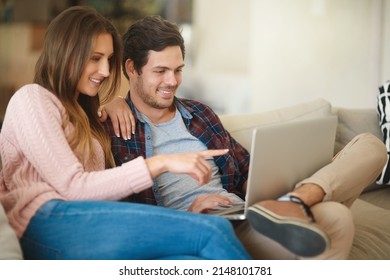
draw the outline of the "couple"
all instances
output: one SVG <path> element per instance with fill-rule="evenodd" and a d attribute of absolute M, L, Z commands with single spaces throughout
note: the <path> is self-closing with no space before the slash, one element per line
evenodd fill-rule
<path fill-rule="evenodd" d="M 25 86 L 16 92 L 8 106 L 0 138 L 0 150 L 3 168 L 0 174 L 0 200 L 19 239 L 25 259 L 228 259 L 273 258 L 284 259 L 305 257 L 330 258 L 346 258 L 352 243 L 354 225 L 348 208 L 366 185 L 375 180 L 386 161 L 386 152 L 382 142 L 370 135 L 359 135 L 339 154 L 332 163 L 297 185 L 293 192 L 275 201 L 260 202 L 251 208 L 256 219 L 233 226 L 223 218 L 202 214 L 207 208 L 220 204 L 229 204 L 244 197 L 249 161 L 249 153 L 229 135 L 211 109 L 195 101 L 176 99 L 174 95 L 181 81 L 181 72 L 184 66 L 184 47 L 183 40 L 176 26 L 158 17 L 149 17 L 131 26 L 123 38 L 124 45 L 122 58 L 122 41 L 111 23 L 91 9 L 74 6 L 60 14 L 49 25 L 42 54 L 37 63 L 34 84 Z M 113 136 L 112 143 L 103 129 L 97 112 L 100 105 L 98 94 L 111 100 L 117 91 L 122 61 L 124 74 L 129 78 L 130 92 L 126 99 L 138 121 L 130 121 L 130 110 L 124 102 L 110 103 L 103 108 L 109 112 L 116 128 L 111 127 L 111 136 L 119 133 L 117 121 L 113 114 L 119 114 L 120 127 L 127 140 Z M 273 228 L 267 230 L 261 226 L 268 213 L 277 218 Z M 136 201 L 166 206 L 166 208 L 129 202 Z M 306 239 L 319 240 L 322 246 L 308 243 Z M 290 229 L 297 229 L 298 233 L 293 239 Z M 175 211 L 167 208 L 174 208 L 188 211 Z M 132 136 L 128 132 L 132 129 L 136 129 Z M 104 124 L 110 129 L 110 121 Z"/>

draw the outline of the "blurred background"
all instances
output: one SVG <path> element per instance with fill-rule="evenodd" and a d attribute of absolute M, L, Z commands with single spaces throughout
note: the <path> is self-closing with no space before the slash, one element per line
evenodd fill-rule
<path fill-rule="evenodd" d="M 390 77 L 390 0 L 161 0 L 87 0 L 83 1 L 55 0 L 0 0 L 0 121 L 3 116 L 8 100 L 19 87 L 32 81 L 34 65 L 39 55 L 47 25 L 58 13 L 72 5 L 89 5 L 113 20 L 122 34 L 132 22 L 149 14 L 159 14 L 181 26 L 187 49 L 183 83 L 177 95 L 204 101 L 220 114 L 248 113 L 269 110 L 311 100 L 320 97 L 328 100 L 335 106 L 359 108 L 375 107 L 377 88 Z M 125 82 L 122 91 L 127 91 Z"/>

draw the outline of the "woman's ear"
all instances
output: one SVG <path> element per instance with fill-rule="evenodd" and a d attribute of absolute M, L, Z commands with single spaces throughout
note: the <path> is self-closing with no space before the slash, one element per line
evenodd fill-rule
<path fill-rule="evenodd" d="M 136 71 L 134 67 L 134 63 L 131 59 L 127 59 L 125 63 L 126 71 L 127 75 L 130 77 L 134 76 L 136 73 Z"/>

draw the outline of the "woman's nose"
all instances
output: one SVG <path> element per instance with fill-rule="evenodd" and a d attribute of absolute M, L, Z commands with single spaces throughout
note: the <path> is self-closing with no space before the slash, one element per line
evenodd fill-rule
<path fill-rule="evenodd" d="M 104 61 L 100 64 L 99 69 L 99 74 L 100 74 L 104 77 L 108 77 L 110 74 L 110 65 L 108 61 Z"/>

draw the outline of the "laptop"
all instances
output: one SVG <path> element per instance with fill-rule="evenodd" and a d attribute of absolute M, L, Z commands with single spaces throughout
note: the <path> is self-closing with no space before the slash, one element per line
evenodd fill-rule
<path fill-rule="evenodd" d="M 333 155 L 337 124 L 337 116 L 322 117 L 282 123 L 259 127 L 254 129 L 252 139 L 246 198 L 242 204 L 235 204 L 231 206 L 219 206 L 215 208 L 209 209 L 210 214 L 219 215 L 231 220 L 245 220 L 248 207 L 257 202 L 264 200 L 275 199 L 293 189 L 296 183 L 310 176 L 327 164 L 331 162 Z"/>

